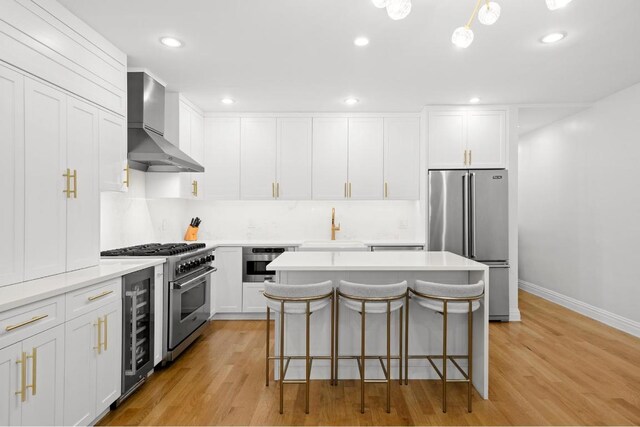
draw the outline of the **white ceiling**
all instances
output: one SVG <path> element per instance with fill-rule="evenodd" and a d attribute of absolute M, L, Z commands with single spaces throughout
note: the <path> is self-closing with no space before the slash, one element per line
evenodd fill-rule
<path fill-rule="evenodd" d="M 502 16 L 496 25 L 489 27 L 474 23 L 475 41 L 467 50 L 456 49 L 450 41 L 452 30 L 465 23 L 475 4 L 475 0 L 413 0 L 413 12 L 404 20 L 392 21 L 368 0 L 107 0 L 59 0 L 63 4 L 129 55 L 129 67 L 145 67 L 168 83 L 168 90 L 181 92 L 206 111 L 417 111 L 425 104 L 465 104 L 472 95 L 489 104 L 581 103 L 594 101 L 640 80 L 640 32 L 637 27 L 640 16 L 640 0 L 575 0 L 566 8 L 553 12 L 546 8 L 544 0 L 496 0 L 502 5 Z M 552 31 L 567 31 L 568 38 L 555 45 L 541 45 L 539 38 Z M 159 44 L 159 37 L 171 34 L 185 42 L 184 48 L 170 49 Z M 370 37 L 370 45 L 361 49 L 353 45 L 353 39 L 361 34 Z M 352 108 L 341 103 L 349 95 L 362 101 Z M 231 106 L 221 105 L 220 98 L 230 96 L 238 102 Z"/>

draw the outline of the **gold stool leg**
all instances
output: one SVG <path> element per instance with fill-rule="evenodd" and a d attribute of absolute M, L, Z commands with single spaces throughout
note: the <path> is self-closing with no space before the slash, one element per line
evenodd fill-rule
<path fill-rule="evenodd" d="M 285 322 L 284 301 L 281 301 L 280 322 L 280 342 L 279 367 L 280 375 L 279 379 L 280 393 L 280 414 L 283 414 L 283 402 L 284 372 L 284 330 Z"/>
<path fill-rule="evenodd" d="M 443 370 L 442 372 L 443 376 L 442 381 L 443 403 L 443 413 L 446 413 L 447 405 L 446 399 L 447 383 L 447 322 L 448 310 L 447 301 L 442 302 L 444 306 L 443 315 Z"/>
<path fill-rule="evenodd" d="M 404 365 L 405 373 L 405 385 L 408 385 L 408 378 L 409 356 L 409 308 L 410 300 L 408 292 L 406 299 L 405 328 L 405 367 Z"/>
<path fill-rule="evenodd" d="M 335 332 L 335 320 L 334 316 L 335 304 L 335 300 L 334 296 L 330 296 L 331 310 L 331 334 L 330 341 L 331 339 L 330 348 L 330 358 L 331 380 L 330 384 L 335 386 L 335 381 L 334 370 L 335 366 L 334 362 L 335 356 L 334 350 L 335 342 L 334 338 Z"/>
<path fill-rule="evenodd" d="M 402 385 L 403 381 L 402 382 L 403 362 L 403 307 L 400 307 L 399 314 L 399 357 L 398 361 L 399 369 L 398 373 L 399 377 L 399 384 Z"/>
<path fill-rule="evenodd" d="M 340 361 L 339 352 L 339 296 L 336 296 L 335 305 L 336 312 L 335 321 L 335 346 L 334 375 L 334 383 L 337 387 L 338 384 L 339 372 L 339 359 Z"/>
<path fill-rule="evenodd" d="M 391 313 L 390 306 L 391 302 L 387 301 L 387 335 L 387 344 L 386 371 L 387 393 L 387 398 L 386 409 L 387 413 L 390 413 L 390 401 L 391 379 L 391 365 L 390 361 L 391 345 Z"/>
<path fill-rule="evenodd" d="M 308 300 L 306 303 L 306 338 L 305 369 L 306 373 L 305 382 L 305 413 L 309 415 L 309 400 L 310 372 L 310 314 L 310 303 Z"/>
<path fill-rule="evenodd" d="M 472 358 L 473 350 L 472 352 L 473 342 L 473 322 L 472 301 L 469 301 L 468 324 L 468 412 L 471 413 L 472 411 L 472 374 L 473 370 L 472 365 L 473 360 Z"/>
<path fill-rule="evenodd" d="M 365 303 L 366 302 L 362 301 L 361 308 L 362 312 L 361 313 L 361 413 L 365 413 L 365 319 L 366 315 L 365 310 Z"/>
<path fill-rule="evenodd" d="M 266 385 L 268 388 L 269 384 L 269 357 L 270 335 L 270 309 L 267 305 L 266 322 L 266 355 L 265 359 L 266 363 Z"/>

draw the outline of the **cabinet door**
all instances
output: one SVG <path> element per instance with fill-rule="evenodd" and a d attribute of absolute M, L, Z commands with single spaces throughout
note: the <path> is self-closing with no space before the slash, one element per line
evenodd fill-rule
<path fill-rule="evenodd" d="M 283 118 L 277 120 L 277 194 L 277 198 L 288 200 L 302 200 L 311 199 L 311 185 L 312 179 L 311 175 L 312 165 L 312 121 L 308 118 Z"/>
<path fill-rule="evenodd" d="M 430 169 L 443 169 L 468 168 L 465 164 L 466 136 L 466 112 L 429 112 L 428 135 L 428 163 Z"/>
<path fill-rule="evenodd" d="M 387 118 L 384 125 L 385 129 L 384 146 L 384 198 L 392 200 L 416 200 L 420 198 L 419 193 L 420 172 L 419 168 L 420 162 L 420 123 L 419 118 Z"/>
<path fill-rule="evenodd" d="M 96 417 L 96 367 L 98 339 L 97 331 L 98 325 L 98 317 L 94 311 L 65 322 L 65 358 L 64 363 L 65 367 L 64 390 L 64 425 L 89 425 Z"/>
<path fill-rule="evenodd" d="M 127 191 L 128 187 L 126 167 L 127 167 L 127 125 L 126 118 L 103 111 L 99 111 L 99 135 L 100 157 L 100 191 Z"/>
<path fill-rule="evenodd" d="M 181 102 L 179 103 L 178 126 L 178 139 L 177 144 L 180 150 L 192 158 L 192 140 L 191 119 L 193 112 L 185 103 Z M 180 173 L 175 176 L 180 182 L 180 187 L 179 192 L 174 196 L 181 198 L 193 198 L 192 173 Z"/>
<path fill-rule="evenodd" d="M 276 138 L 276 119 L 268 118 L 242 118 L 241 123 L 241 168 L 241 199 L 275 199 L 276 168 L 276 155 L 277 151 Z"/>
<path fill-rule="evenodd" d="M 191 135 L 191 157 L 201 164 L 204 164 L 204 118 L 197 113 L 193 112 L 190 117 L 191 129 L 190 131 Z M 191 173 L 191 185 L 195 180 L 195 192 L 193 187 L 189 189 L 192 191 L 189 193 L 191 198 L 202 199 L 204 192 L 204 173 Z"/>
<path fill-rule="evenodd" d="M 69 97 L 67 101 L 67 165 L 75 174 L 75 179 L 71 180 L 77 192 L 73 197 L 67 201 L 67 249 L 66 266 L 68 271 L 94 266 L 99 263 L 100 213 L 99 172 L 99 114 L 97 108 L 76 99 Z"/>
<path fill-rule="evenodd" d="M 4 202 L 0 204 L 0 239 L 3 243 L 0 247 L 0 286 L 23 281 L 24 243 L 24 77 L 18 73 L 0 66 L 0 126 L 0 149 L 2 153 L 0 157 L 0 192 L 3 196 Z M 0 419 L 2 425 L 4 419 Z"/>
<path fill-rule="evenodd" d="M 361 118 L 357 119 L 349 119 L 348 166 L 348 186 L 349 198 L 364 200 L 379 200 L 383 198 L 383 157 L 384 153 L 383 138 L 384 134 L 383 119 L 379 118 Z"/>
<path fill-rule="evenodd" d="M 206 118 L 205 123 L 204 159 L 205 175 L 204 195 L 206 199 L 235 200 L 240 199 L 240 118 Z"/>
<path fill-rule="evenodd" d="M 218 271 L 216 273 L 216 293 L 215 300 L 217 313 L 237 313 L 242 312 L 242 248 L 236 247 L 216 248 L 215 254 Z"/>
<path fill-rule="evenodd" d="M 67 180 L 63 175 L 66 171 L 66 95 L 50 87 L 26 77 L 25 82 L 25 281 L 64 272 L 66 267 L 66 214 L 67 196 L 64 191 L 67 187 Z"/>
<path fill-rule="evenodd" d="M 348 123 L 346 118 L 318 118 L 313 120 L 313 198 L 320 200 L 336 200 L 346 198 L 348 145 Z"/>
<path fill-rule="evenodd" d="M 266 312 L 267 305 L 266 304 L 266 300 L 263 294 L 265 289 L 264 283 L 243 283 L 243 313 L 255 313 Z"/>
<path fill-rule="evenodd" d="M 23 351 L 32 357 L 27 360 L 27 382 L 33 387 L 27 388 L 27 397 L 22 406 L 22 425 L 63 425 L 64 387 L 64 349 L 64 338 L 65 332 L 64 325 L 60 325 L 23 341 Z"/>
<path fill-rule="evenodd" d="M 22 346 L 21 342 L 16 344 L 0 349 L 0 425 L 7 426 L 12 426 L 21 425 L 21 396 L 15 393 L 20 390 L 22 385 L 21 370 L 21 365 L 17 363 L 21 358 Z"/>
<path fill-rule="evenodd" d="M 110 406 L 121 394 L 121 387 L 122 375 L 121 371 L 122 361 L 122 301 L 115 301 L 96 311 L 97 318 L 103 319 L 102 325 L 104 333 L 102 337 L 103 344 L 103 348 L 101 352 L 97 354 L 96 361 L 96 416 L 100 414 Z"/>
<path fill-rule="evenodd" d="M 469 151 L 469 166 L 473 168 L 506 168 L 506 115 L 504 111 L 470 111 L 468 115 L 467 138 L 467 147 Z"/>

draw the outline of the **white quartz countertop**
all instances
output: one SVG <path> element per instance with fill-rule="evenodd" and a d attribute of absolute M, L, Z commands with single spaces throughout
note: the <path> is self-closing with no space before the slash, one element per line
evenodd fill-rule
<path fill-rule="evenodd" d="M 149 258 L 145 259 L 101 259 L 100 264 L 96 266 L 16 284 L 0 287 L 0 312 L 72 291 L 150 267 L 163 264 L 166 260 L 162 258 Z"/>
<path fill-rule="evenodd" d="M 391 251 L 387 252 L 285 252 L 267 266 L 268 270 L 283 271 L 343 271 L 347 270 L 354 271 L 476 271 L 488 269 L 485 265 L 449 252 L 407 251 Z"/>
<path fill-rule="evenodd" d="M 205 243 L 209 247 L 213 248 L 220 247 L 231 247 L 235 246 L 252 247 L 281 247 L 292 246 L 296 247 L 301 245 L 307 241 L 314 241 L 319 239 L 308 239 L 306 240 L 199 240 L 196 242 L 186 242 L 189 243 Z M 369 246 L 425 246 L 425 242 L 416 240 L 369 240 L 355 239 Z M 341 239 L 334 242 L 340 243 Z M 344 240 L 348 242 L 350 240 Z"/>

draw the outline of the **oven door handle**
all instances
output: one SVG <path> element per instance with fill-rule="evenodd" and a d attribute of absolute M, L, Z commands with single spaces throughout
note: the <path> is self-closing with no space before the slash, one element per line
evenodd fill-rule
<path fill-rule="evenodd" d="M 208 266 L 204 272 L 195 277 L 184 282 L 185 283 L 174 282 L 172 288 L 178 290 L 186 290 L 185 288 L 189 287 L 191 284 L 216 271 L 217 271 L 217 268 Z"/>

